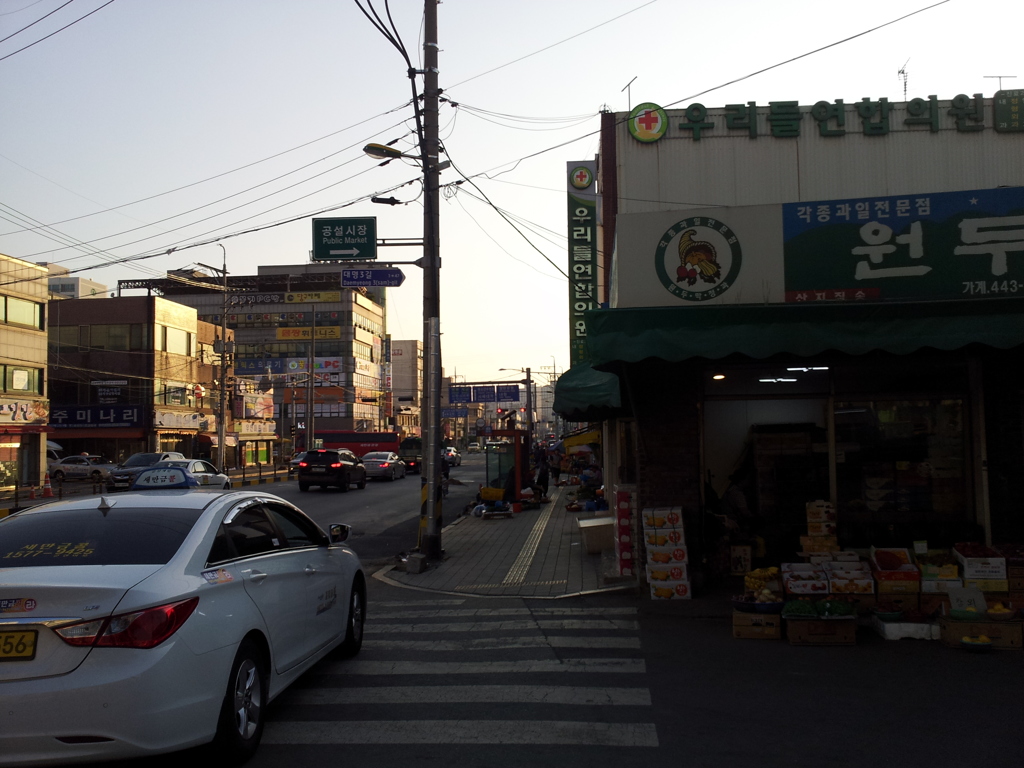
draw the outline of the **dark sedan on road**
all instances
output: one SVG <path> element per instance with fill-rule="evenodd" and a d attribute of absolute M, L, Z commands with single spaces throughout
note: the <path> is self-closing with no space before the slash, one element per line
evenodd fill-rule
<path fill-rule="evenodd" d="M 369 452 L 362 457 L 367 477 L 385 479 L 392 481 L 398 478 L 404 478 L 407 473 L 406 463 L 395 453 L 391 452 Z"/>

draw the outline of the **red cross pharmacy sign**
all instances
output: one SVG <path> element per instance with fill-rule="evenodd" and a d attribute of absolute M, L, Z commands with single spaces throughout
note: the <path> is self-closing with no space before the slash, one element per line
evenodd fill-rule
<path fill-rule="evenodd" d="M 664 135 L 668 127 L 668 119 L 664 109 L 653 103 L 643 103 L 638 105 L 631 111 L 627 122 L 628 130 L 634 139 L 643 143 L 655 142 Z"/>

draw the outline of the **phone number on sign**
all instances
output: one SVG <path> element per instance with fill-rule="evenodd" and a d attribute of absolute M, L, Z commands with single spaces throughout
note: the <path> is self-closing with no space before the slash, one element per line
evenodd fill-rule
<path fill-rule="evenodd" d="M 1015 293 L 1019 290 L 1024 290 L 1024 283 L 1013 280 L 1005 280 L 1003 281 L 994 281 L 990 283 L 983 281 L 978 281 L 964 282 L 962 293 L 970 295 L 977 295 L 1003 293 Z"/>

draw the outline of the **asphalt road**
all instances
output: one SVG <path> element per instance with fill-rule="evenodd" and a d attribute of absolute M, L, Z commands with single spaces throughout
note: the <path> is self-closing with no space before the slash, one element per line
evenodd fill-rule
<path fill-rule="evenodd" d="M 366 565 L 389 563 L 400 553 L 407 552 L 416 546 L 420 511 L 421 475 L 415 474 L 393 481 L 369 480 L 365 489 L 350 488 L 346 493 L 334 488 L 324 490 L 313 488 L 306 492 L 300 492 L 296 480 L 265 485 L 264 489 L 293 503 L 309 515 L 325 529 L 331 523 L 344 523 L 353 527 L 349 543 Z M 450 470 L 449 495 L 442 500 L 443 520 L 452 521 L 475 498 L 479 482 L 484 482 L 484 459 L 482 454 L 463 455 L 463 464 Z"/>

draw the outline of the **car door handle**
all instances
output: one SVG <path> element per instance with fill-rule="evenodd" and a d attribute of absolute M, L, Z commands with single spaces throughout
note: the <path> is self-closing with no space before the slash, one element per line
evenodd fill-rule
<path fill-rule="evenodd" d="M 307 565 L 304 569 L 305 574 L 310 575 L 314 575 L 317 571 L 317 569 L 310 565 Z"/>
<path fill-rule="evenodd" d="M 249 575 L 249 579 L 254 582 L 259 583 L 267 578 L 268 574 L 257 570 L 251 570 Z"/>

